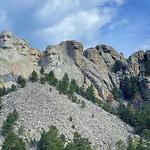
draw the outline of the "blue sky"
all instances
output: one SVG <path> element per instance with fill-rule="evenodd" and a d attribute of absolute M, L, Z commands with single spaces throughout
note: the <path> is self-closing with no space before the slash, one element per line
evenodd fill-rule
<path fill-rule="evenodd" d="M 17 37 L 26 39 L 29 43 L 31 47 L 37 48 L 41 50 L 45 49 L 46 46 L 50 44 L 59 44 L 61 41 L 74 39 L 83 43 L 85 48 L 90 47 L 94 47 L 98 44 L 106 44 L 111 46 L 120 52 L 123 52 L 125 56 L 129 56 L 132 53 L 137 50 L 144 49 L 150 49 L 150 0 L 25 0 L 0 0 L 0 31 L 7 30 L 12 31 Z"/>

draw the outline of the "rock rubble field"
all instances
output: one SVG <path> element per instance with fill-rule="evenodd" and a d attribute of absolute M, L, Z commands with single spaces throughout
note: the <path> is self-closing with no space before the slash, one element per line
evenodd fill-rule
<path fill-rule="evenodd" d="M 15 127 L 17 129 L 21 127 L 23 130 L 23 134 L 22 136 L 28 144 L 31 140 L 39 141 L 41 133 L 45 130 L 47 131 L 51 125 L 56 126 L 59 130 L 59 132 L 64 134 L 69 142 L 73 137 L 73 133 L 76 131 L 84 137 L 88 138 L 91 143 L 95 147 L 99 150 L 109 150 L 111 147 L 111 150 L 115 149 L 115 142 L 121 139 L 122 140 L 127 141 L 128 136 L 133 134 L 133 129 L 128 125 L 121 121 L 118 117 L 111 114 L 103 110 L 103 109 L 89 101 L 88 101 L 80 96 L 77 96 L 80 101 L 85 101 L 86 107 L 81 109 L 81 104 L 73 103 L 66 95 L 62 95 L 53 87 L 47 84 L 43 85 L 36 83 L 28 83 L 26 87 L 18 90 L 7 95 L 3 97 L 3 107 L 0 113 L 0 126 L 2 126 L 3 122 L 6 118 L 9 113 L 13 111 L 14 107 L 16 109 L 19 115 L 19 118 Z M 69 117 L 72 117 L 72 121 L 69 121 Z M 50 86 L 53 89 L 50 93 Z M 74 124 L 74 128 L 72 127 Z"/>

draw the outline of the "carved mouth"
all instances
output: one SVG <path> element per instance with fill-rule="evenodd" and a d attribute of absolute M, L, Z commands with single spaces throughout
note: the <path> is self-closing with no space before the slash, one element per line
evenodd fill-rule
<path fill-rule="evenodd" d="M 0 46 L 5 48 L 9 48 L 13 47 L 13 44 L 12 44 L 7 41 L 2 41 L 4 42 L 1 42 Z"/>
<path fill-rule="evenodd" d="M 20 53 L 22 54 L 21 55 L 26 56 L 28 55 L 24 53 Z"/>
<path fill-rule="evenodd" d="M 49 61 L 51 63 L 55 62 L 53 60 L 53 59 L 50 58 Z"/>

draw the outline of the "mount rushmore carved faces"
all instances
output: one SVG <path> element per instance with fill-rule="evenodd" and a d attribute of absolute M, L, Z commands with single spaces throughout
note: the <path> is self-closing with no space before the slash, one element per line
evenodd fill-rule
<path fill-rule="evenodd" d="M 37 66 L 39 64 L 40 56 L 41 55 L 39 51 L 38 50 L 34 48 L 30 48 L 29 50 L 30 56 L 31 56 L 33 65 Z"/>
<path fill-rule="evenodd" d="M 18 39 L 17 42 L 17 48 L 20 54 L 26 56 L 28 53 L 29 55 L 29 47 L 26 41 L 22 39 Z"/>
<path fill-rule="evenodd" d="M 50 64 L 51 67 L 55 67 L 59 65 L 60 64 L 60 60 L 59 47 L 54 45 L 50 45 L 52 46 L 48 46 L 45 51 L 45 55 L 47 59 L 48 62 L 46 63 Z"/>
<path fill-rule="evenodd" d="M 3 48 L 13 48 L 15 43 L 14 40 L 15 42 L 13 33 L 4 31 L 4 33 L 3 31 L 0 35 L 0 47 Z"/>

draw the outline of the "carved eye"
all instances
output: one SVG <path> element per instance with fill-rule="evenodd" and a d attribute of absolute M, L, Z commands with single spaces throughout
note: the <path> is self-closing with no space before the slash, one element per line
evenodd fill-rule
<path fill-rule="evenodd" d="M 50 53 L 47 52 L 47 56 L 50 56 Z"/>
<path fill-rule="evenodd" d="M 52 53 L 52 55 L 56 55 L 56 53 Z"/>
<path fill-rule="evenodd" d="M 7 35 L 7 38 L 13 38 L 9 35 Z"/>

